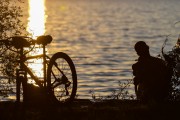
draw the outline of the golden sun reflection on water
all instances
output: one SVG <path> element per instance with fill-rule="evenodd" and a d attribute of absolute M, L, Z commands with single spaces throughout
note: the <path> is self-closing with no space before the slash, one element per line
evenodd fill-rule
<path fill-rule="evenodd" d="M 46 8 L 45 4 L 45 0 L 28 0 L 29 6 L 29 11 L 28 9 L 29 14 L 27 26 L 27 31 L 29 32 L 30 36 L 34 38 L 34 39 L 41 35 L 44 35 L 46 30 L 45 28 L 46 18 L 47 16 L 45 12 Z M 35 75 L 39 78 L 42 78 L 43 76 L 43 60 L 41 59 L 35 59 L 31 60 L 28 60 L 28 67 L 30 67 Z M 37 55 L 42 54 L 42 48 L 35 48 L 35 51 L 34 51 L 29 54 L 30 56 L 33 55 Z M 31 81 L 32 83 L 35 81 Z"/>
<path fill-rule="evenodd" d="M 28 67 L 30 67 L 33 72 L 33 74 L 37 76 L 39 78 L 43 78 L 43 59 L 41 58 L 37 58 L 39 59 L 34 59 L 28 60 Z M 42 54 L 43 49 L 39 48 L 36 48 L 35 53 L 34 51 L 30 53 L 30 57 L 32 54 L 33 56 L 36 55 Z"/>
<path fill-rule="evenodd" d="M 32 33 L 32 37 L 34 38 L 38 36 L 42 35 L 46 32 L 45 31 L 46 15 L 45 10 L 46 9 L 45 4 L 45 0 L 28 0 L 29 6 L 29 16 L 28 21 L 27 30 L 31 35 Z"/>

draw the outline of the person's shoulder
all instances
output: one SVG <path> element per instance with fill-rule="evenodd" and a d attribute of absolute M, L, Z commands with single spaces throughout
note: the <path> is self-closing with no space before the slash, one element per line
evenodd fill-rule
<path fill-rule="evenodd" d="M 142 67 L 142 65 L 143 63 L 139 61 L 139 59 L 136 61 L 137 62 L 132 65 L 132 69 L 137 69 L 141 67 Z"/>
<path fill-rule="evenodd" d="M 137 62 L 133 64 L 132 63 L 132 68 L 136 68 L 137 64 Z"/>
<path fill-rule="evenodd" d="M 155 62 L 161 64 L 165 64 L 165 61 L 162 59 L 157 57 L 153 57 L 152 55 L 151 59 Z"/>
<path fill-rule="evenodd" d="M 132 65 L 132 69 L 136 69 L 140 67 L 140 62 L 138 61 Z"/>
<path fill-rule="evenodd" d="M 151 56 L 151 59 L 158 61 L 165 61 L 163 60 L 162 59 L 157 57 Z"/>

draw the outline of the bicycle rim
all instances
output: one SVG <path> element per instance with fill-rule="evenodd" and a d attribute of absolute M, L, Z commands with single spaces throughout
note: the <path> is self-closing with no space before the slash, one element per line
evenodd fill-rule
<path fill-rule="evenodd" d="M 54 54 L 50 60 L 49 65 L 48 63 L 47 78 L 47 83 L 49 91 L 50 91 L 50 95 L 53 95 L 53 98 L 55 98 L 55 100 L 62 102 L 71 102 L 75 98 L 77 87 L 77 76 L 76 72 L 75 67 L 71 59 L 67 54 L 61 52 L 57 52 L 59 53 Z"/>

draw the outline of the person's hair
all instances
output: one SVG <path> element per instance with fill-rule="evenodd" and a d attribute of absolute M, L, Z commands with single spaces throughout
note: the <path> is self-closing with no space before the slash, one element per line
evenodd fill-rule
<path fill-rule="evenodd" d="M 143 41 L 139 41 L 135 44 L 134 49 L 136 50 L 137 54 L 141 56 L 148 55 L 149 55 L 149 46 Z"/>

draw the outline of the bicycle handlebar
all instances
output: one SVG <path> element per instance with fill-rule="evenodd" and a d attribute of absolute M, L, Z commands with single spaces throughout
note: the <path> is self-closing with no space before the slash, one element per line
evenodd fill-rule
<path fill-rule="evenodd" d="M 51 43 L 52 39 L 53 38 L 49 35 L 42 35 L 44 36 L 40 36 L 36 39 L 38 40 L 35 40 L 29 37 L 23 36 L 18 36 L 10 37 L 4 40 L 0 40 L 0 45 L 4 44 L 6 46 L 12 46 L 16 48 L 17 49 L 19 49 L 25 47 L 31 47 L 29 46 L 37 44 L 40 45 L 44 45 L 44 46 Z M 31 40 L 26 40 L 29 39 Z"/>

